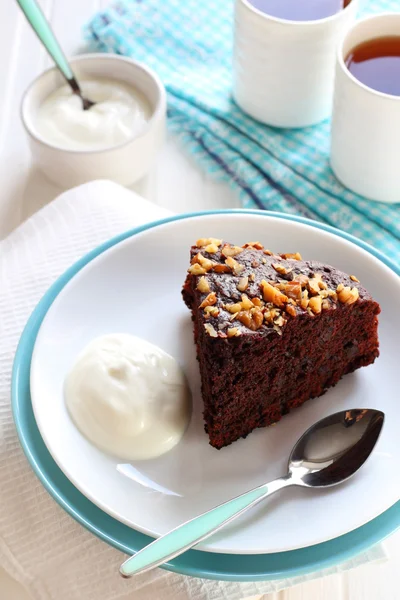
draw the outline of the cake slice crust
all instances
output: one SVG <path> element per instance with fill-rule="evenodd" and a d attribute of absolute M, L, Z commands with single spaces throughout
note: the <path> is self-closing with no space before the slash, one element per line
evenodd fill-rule
<path fill-rule="evenodd" d="M 238 247 L 213 237 L 199 240 L 191 249 L 191 262 L 183 289 L 183 299 L 192 312 L 195 340 L 201 375 L 205 425 L 212 447 L 221 448 L 250 433 L 253 429 L 277 422 L 282 416 L 311 398 L 321 395 L 344 375 L 374 362 L 379 353 L 377 328 L 380 308 L 356 277 L 316 261 L 303 261 L 299 254 L 274 254 L 257 241 Z"/>

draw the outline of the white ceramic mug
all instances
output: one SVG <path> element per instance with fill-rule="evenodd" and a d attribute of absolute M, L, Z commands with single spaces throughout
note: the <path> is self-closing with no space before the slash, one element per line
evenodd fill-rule
<path fill-rule="evenodd" d="M 346 67 L 345 60 L 352 48 L 365 41 L 379 37 L 400 36 L 400 13 L 378 15 L 359 21 L 348 33 L 338 49 L 331 138 L 331 165 L 336 176 L 344 185 L 359 194 L 373 200 L 391 203 L 400 202 L 400 96 L 394 96 L 371 89 L 356 79 Z"/>
<path fill-rule="evenodd" d="M 235 27 L 233 69 L 234 76 L 233 93 L 235 101 L 245 112 L 261 122 L 278 127 L 302 127 L 316 124 L 329 116 L 332 108 L 334 74 L 337 45 L 348 27 L 353 23 L 360 0 L 352 0 L 344 9 L 329 17 L 313 21 L 292 21 L 270 16 L 253 7 L 247 0 L 236 0 L 235 9 Z"/>

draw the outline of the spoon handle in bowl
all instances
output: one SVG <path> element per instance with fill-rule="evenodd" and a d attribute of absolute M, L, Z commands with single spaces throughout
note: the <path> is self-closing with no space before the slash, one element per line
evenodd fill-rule
<path fill-rule="evenodd" d="M 289 477 L 283 477 L 253 489 L 210 510 L 186 522 L 153 542 L 125 561 L 120 568 L 121 575 L 127 577 L 150 570 L 163 564 L 181 554 L 201 542 L 270 495 L 282 488 L 291 484 Z"/>
<path fill-rule="evenodd" d="M 35 0 L 17 0 L 18 3 L 36 34 L 42 42 L 46 49 L 53 59 L 67 81 L 74 79 L 74 75 L 62 50 L 45 16 Z"/>

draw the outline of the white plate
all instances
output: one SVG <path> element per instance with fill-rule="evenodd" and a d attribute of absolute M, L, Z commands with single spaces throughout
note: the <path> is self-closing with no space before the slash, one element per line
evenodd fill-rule
<path fill-rule="evenodd" d="M 400 331 L 400 280 L 396 274 L 367 252 L 342 238 L 305 224 L 260 215 L 226 213 L 192 217 L 164 224 L 135 235 L 104 252 L 85 267 L 65 286 L 49 310 L 38 333 L 31 366 L 31 389 L 33 409 L 43 439 L 58 465 L 78 489 L 101 508 L 119 520 L 149 535 L 157 536 L 224 500 L 285 473 L 288 454 L 294 442 L 315 421 L 332 412 L 351 407 L 376 407 L 386 412 L 386 423 L 377 447 L 367 464 L 350 482 L 322 492 L 294 488 L 275 496 L 202 545 L 203 550 L 232 553 L 269 553 L 296 549 L 328 540 L 361 526 L 394 504 L 399 498 L 398 466 L 400 462 L 398 388 L 398 346 L 396 333 Z M 381 355 L 375 364 L 348 376 L 322 397 L 308 402 L 285 417 L 277 426 L 259 430 L 219 451 L 212 448 L 203 429 L 199 376 L 192 335 L 190 315 L 181 298 L 181 290 L 189 260 L 189 247 L 197 238 L 205 236 L 220 237 L 237 244 L 256 239 L 278 252 L 300 251 L 304 258 L 317 259 L 357 276 L 382 306 L 380 325 Z M 132 480 L 116 470 L 121 461 L 98 450 L 85 440 L 72 423 L 65 408 L 62 391 L 64 378 L 79 352 L 93 337 L 110 332 L 126 332 L 140 336 L 158 345 L 178 359 L 187 374 L 194 397 L 194 414 L 189 428 L 180 444 L 169 453 L 158 459 L 133 463 L 129 468 Z"/>

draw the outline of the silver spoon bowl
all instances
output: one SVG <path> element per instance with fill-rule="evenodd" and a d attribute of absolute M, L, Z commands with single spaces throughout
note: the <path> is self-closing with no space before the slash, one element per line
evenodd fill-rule
<path fill-rule="evenodd" d="M 291 486 L 300 486 L 310 488 L 322 488 L 336 485 L 350 478 L 365 462 L 373 450 L 381 432 L 384 421 L 384 412 L 372 409 L 353 409 L 336 413 L 317 422 L 304 433 L 293 448 L 289 458 L 287 475 L 253 489 L 206 512 L 183 524 L 156 540 L 128 559 L 121 565 L 120 572 L 123 577 L 127 577 L 150 570 L 163 564 L 193 547 L 213 534 L 245 512 L 280 489 Z"/>

